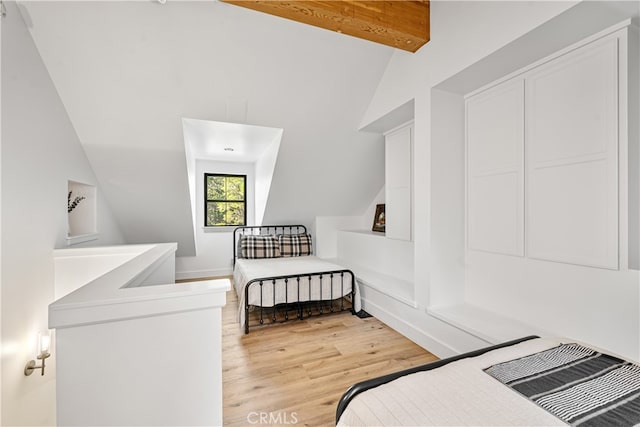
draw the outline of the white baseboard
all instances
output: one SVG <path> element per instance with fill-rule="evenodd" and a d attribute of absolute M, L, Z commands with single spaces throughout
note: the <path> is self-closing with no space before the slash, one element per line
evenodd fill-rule
<path fill-rule="evenodd" d="M 193 279 L 213 277 L 220 277 L 229 276 L 233 274 L 232 268 L 221 268 L 219 269 L 206 270 L 186 271 L 175 271 L 176 280 Z"/>
<path fill-rule="evenodd" d="M 383 307 L 368 300 L 362 297 L 362 303 L 363 309 L 390 327 L 435 355 L 442 358 L 457 355 L 460 351 L 451 347 L 445 343 L 433 337 L 397 316 Z"/>

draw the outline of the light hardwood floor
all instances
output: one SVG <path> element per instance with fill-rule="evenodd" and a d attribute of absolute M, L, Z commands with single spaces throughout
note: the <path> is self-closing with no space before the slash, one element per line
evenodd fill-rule
<path fill-rule="evenodd" d="M 223 414 L 225 426 L 276 425 L 322 426 L 335 424 L 335 413 L 337 402 L 350 385 L 369 378 L 437 360 L 435 356 L 391 329 L 375 318 L 361 319 L 346 312 L 253 329 L 245 336 L 237 321 L 237 297 L 232 289 L 227 294 L 227 304 L 223 310 Z"/>

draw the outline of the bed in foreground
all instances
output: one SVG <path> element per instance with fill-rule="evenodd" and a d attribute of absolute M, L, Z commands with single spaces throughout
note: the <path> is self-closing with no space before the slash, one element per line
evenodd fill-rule
<path fill-rule="evenodd" d="M 279 225 L 275 226 L 245 226 L 236 228 L 234 232 L 234 286 L 239 299 L 238 320 L 245 329 L 245 334 L 249 332 L 251 313 L 255 311 L 255 326 L 286 321 L 291 318 L 302 319 L 310 316 L 351 310 L 354 314 L 360 310 L 360 302 L 357 284 L 354 273 L 344 267 L 313 256 L 311 238 L 304 225 Z"/>
<path fill-rule="evenodd" d="M 546 426 L 564 425 L 583 426 L 632 426 L 640 423 L 640 368 L 635 364 L 567 340 L 550 339 L 531 336 L 454 357 L 356 384 L 345 393 L 338 404 L 336 420 L 338 426 L 404 425 L 439 426 Z"/>

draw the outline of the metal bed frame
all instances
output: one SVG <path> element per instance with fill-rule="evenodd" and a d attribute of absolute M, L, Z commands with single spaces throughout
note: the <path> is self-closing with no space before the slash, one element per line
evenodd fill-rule
<path fill-rule="evenodd" d="M 352 314 L 356 314 L 354 309 L 355 287 L 355 275 L 349 268 L 329 271 L 311 272 L 290 275 L 256 278 L 249 281 L 244 288 L 245 302 L 244 306 L 245 314 L 245 334 L 249 334 L 249 316 L 250 312 L 249 295 L 249 288 L 257 285 L 260 289 L 260 300 L 258 325 L 265 325 L 265 311 L 271 312 L 267 316 L 268 324 L 282 323 L 288 321 L 290 312 L 295 310 L 295 318 L 301 320 L 307 317 L 341 312 L 349 309 Z M 233 235 L 233 256 L 234 269 L 238 256 L 238 244 L 240 237 L 244 235 L 297 234 L 304 234 L 308 232 L 304 225 L 267 225 L 263 226 L 242 226 L 235 228 Z M 320 300 L 288 301 L 290 286 L 296 287 L 297 291 L 296 295 L 300 295 L 301 286 L 307 286 L 311 296 L 312 278 L 317 277 L 320 282 Z M 275 296 L 275 287 L 278 280 L 284 281 L 285 291 L 285 303 L 276 305 Z M 273 303 L 271 307 L 263 307 L 263 286 L 270 283 L 272 287 Z M 350 304 L 345 305 L 344 287 L 347 273 L 351 274 L 351 292 L 347 294 L 351 299 Z M 322 292 L 324 280 L 329 280 L 330 291 L 329 300 L 323 300 Z M 334 300 L 333 291 L 334 281 L 340 281 L 341 295 Z M 339 298 L 339 304 L 334 304 Z"/>
<path fill-rule="evenodd" d="M 358 394 L 387 383 L 404 376 L 419 372 L 432 370 L 458 360 L 479 356 L 493 350 L 509 346 L 540 337 L 533 335 L 498 344 L 444 359 L 385 375 L 357 383 L 351 386 L 343 395 L 338 403 L 336 413 L 336 425 L 342 414 L 350 403 Z"/>

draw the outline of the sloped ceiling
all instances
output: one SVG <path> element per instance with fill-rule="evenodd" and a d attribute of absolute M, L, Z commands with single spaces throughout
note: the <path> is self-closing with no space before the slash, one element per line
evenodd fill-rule
<path fill-rule="evenodd" d="M 356 130 L 394 49 L 388 47 L 215 1 L 168 1 L 165 5 L 152 1 L 24 2 L 20 4 L 27 24 L 119 224 L 128 242 L 178 241 L 178 255 L 193 255 L 195 250 L 181 118 L 227 121 L 227 101 L 246 98 L 247 106 L 246 123 L 285 129 L 263 223 L 301 222 L 309 225 L 316 215 L 346 215 L 362 213 L 384 183 L 383 137 Z"/>

